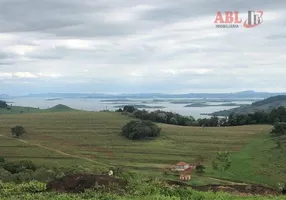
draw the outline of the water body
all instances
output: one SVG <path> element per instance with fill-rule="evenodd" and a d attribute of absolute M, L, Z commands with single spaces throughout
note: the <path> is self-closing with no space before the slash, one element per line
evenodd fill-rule
<path fill-rule="evenodd" d="M 67 98 L 61 99 L 57 98 L 53 99 L 39 98 L 15 98 L 10 100 L 12 105 L 17 106 L 21 106 L 34 107 L 42 109 L 50 108 L 59 104 L 63 104 L 76 109 L 91 111 L 98 111 L 106 109 L 110 110 L 114 110 L 119 109 L 114 106 L 125 105 L 135 105 L 158 106 L 162 106 L 166 108 L 160 108 L 160 110 L 175 112 L 182 115 L 187 116 L 192 116 L 196 118 L 203 118 L 208 117 L 200 114 L 203 113 L 211 113 L 217 111 L 229 109 L 234 108 L 239 106 L 212 106 L 213 105 L 223 104 L 224 102 L 207 102 L 210 106 L 204 107 L 184 107 L 191 103 L 174 104 L 169 102 L 181 100 L 193 100 L 191 99 L 162 99 L 158 100 L 150 99 L 130 99 L 121 101 L 116 99 L 112 100 L 100 99 L 76 98 Z M 251 104 L 253 101 L 237 100 L 229 102 L 231 103 L 244 104 Z M 159 108 L 146 108 L 145 110 L 153 111 Z M 207 101 L 206 99 L 202 101 Z"/>

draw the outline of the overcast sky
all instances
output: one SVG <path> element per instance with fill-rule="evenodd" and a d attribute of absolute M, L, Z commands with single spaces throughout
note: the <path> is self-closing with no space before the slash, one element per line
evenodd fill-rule
<path fill-rule="evenodd" d="M 92 92 L 121 93 L 150 92 L 173 93 L 204 92 L 233 92 L 245 90 L 250 90 L 276 92 L 286 92 L 286 4 L 285 0 L 172 0 L 0 0 L 0 93 L 13 94 L 41 93 L 50 92 Z M 248 10 L 264 10 L 263 23 L 255 28 L 216 28 L 214 23 L 217 11 L 239 11 L 244 22 Z"/>

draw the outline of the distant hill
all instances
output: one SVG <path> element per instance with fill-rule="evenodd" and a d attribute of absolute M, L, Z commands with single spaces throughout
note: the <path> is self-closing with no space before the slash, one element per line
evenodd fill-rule
<path fill-rule="evenodd" d="M 237 108 L 235 108 L 227 110 L 220 111 L 212 113 L 212 115 L 221 116 L 227 116 L 232 113 L 239 114 L 245 114 L 252 113 L 258 111 L 262 111 L 269 112 L 275 108 L 282 106 L 286 107 L 286 95 L 279 95 L 277 96 L 272 97 L 259 101 L 257 101 L 249 105 L 244 105 Z"/>
<path fill-rule="evenodd" d="M 75 111 L 75 109 L 74 109 L 62 104 L 59 104 L 51 108 L 47 109 L 46 110 L 46 111 L 51 112 L 60 112 L 71 111 Z"/>
<path fill-rule="evenodd" d="M 8 95 L 4 94 L 0 94 L 0 99 L 11 99 L 12 97 Z"/>
<path fill-rule="evenodd" d="M 7 108 L 0 108 L 0 115 L 13 114 L 24 114 L 39 113 L 56 112 L 65 112 L 78 111 L 78 110 L 71 108 L 65 105 L 60 104 L 48 109 L 42 109 L 30 107 L 14 106 L 10 106 Z"/>
<path fill-rule="evenodd" d="M 282 95 L 286 95 L 286 93 L 275 93 L 261 92 L 257 92 L 250 90 L 248 91 L 237 92 L 231 93 L 196 93 L 178 94 L 174 94 L 152 93 L 138 93 L 115 94 L 93 93 L 51 93 L 35 94 L 31 94 L 21 97 L 26 97 L 47 98 L 106 98 L 104 99 L 113 98 L 119 99 L 128 98 L 140 98 L 138 99 L 147 98 L 222 98 L 226 99 L 231 98 L 255 98 L 259 99 L 266 98 L 273 96 Z"/>

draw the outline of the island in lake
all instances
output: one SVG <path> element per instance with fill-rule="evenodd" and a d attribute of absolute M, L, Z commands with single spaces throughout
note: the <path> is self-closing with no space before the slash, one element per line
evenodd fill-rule
<path fill-rule="evenodd" d="M 60 98 L 47 98 L 49 99 L 45 99 L 45 101 L 54 101 L 63 100 Z"/>
<path fill-rule="evenodd" d="M 129 106 L 133 106 L 134 108 L 141 109 L 154 109 L 152 108 L 157 109 L 167 108 L 163 106 L 155 106 L 141 105 L 128 105 Z M 118 105 L 119 106 L 114 106 L 114 108 L 122 108 L 127 105 Z"/>
<path fill-rule="evenodd" d="M 241 106 L 246 104 L 229 103 L 220 104 L 212 105 L 204 103 L 192 103 L 194 104 L 190 104 L 183 107 L 212 107 L 216 106 L 218 107 L 227 106 L 225 107 L 230 106 Z"/>

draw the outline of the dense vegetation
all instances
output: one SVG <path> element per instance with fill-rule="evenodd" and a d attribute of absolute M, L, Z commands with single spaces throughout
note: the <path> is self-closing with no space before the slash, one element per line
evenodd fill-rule
<path fill-rule="evenodd" d="M 2 157 L 0 157 L 0 182 L 8 182 L 21 183 L 34 180 L 45 182 L 47 182 L 53 179 L 61 177 L 67 174 L 73 173 L 84 172 L 90 172 L 90 169 L 81 166 L 57 167 L 52 166 L 48 165 L 37 165 L 31 161 L 29 160 L 11 161 L 7 161 Z"/>
<path fill-rule="evenodd" d="M 79 194 L 71 194 L 50 192 L 46 192 L 46 188 L 44 183 L 39 182 L 35 181 L 21 184 L 5 183 L 0 183 L 0 192 L 1 200 L 14 200 L 18 199 L 25 200 L 33 200 L 31 199 L 44 200 L 48 199 L 55 200 L 79 200 L 83 199 L 90 200 L 227 200 L 283 200 L 286 198 L 283 196 L 243 196 L 219 192 L 214 193 L 210 192 L 201 192 L 194 190 L 190 188 L 182 187 L 171 187 L 163 183 L 159 180 L 155 179 L 148 181 L 141 176 L 129 178 L 129 183 L 124 191 L 120 192 L 117 190 L 111 190 L 108 192 L 89 190 L 83 193 Z"/>
<path fill-rule="evenodd" d="M 256 124 L 273 124 L 279 122 L 286 122 L 286 108 L 281 106 L 272 110 L 268 113 L 263 111 L 258 111 L 252 114 L 231 114 L 228 118 L 228 122 L 227 124 L 231 126 L 241 125 Z"/>
<path fill-rule="evenodd" d="M 129 139 L 134 140 L 149 138 L 154 138 L 159 136 L 160 134 L 161 129 L 156 125 L 150 121 L 146 120 L 140 121 L 136 121 L 135 120 L 128 122 L 122 129 L 122 135 L 123 135 Z"/>
<path fill-rule="evenodd" d="M 185 126 L 201 126 L 206 127 L 229 126 L 247 125 L 256 124 L 273 124 L 279 122 L 286 122 L 286 108 L 281 106 L 270 111 L 272 112 L 257 111 L 253 113 L 249 114 L 233 114 L 235 113 L 230 114 L 228 118 L 221 118 L 214 116 L 210 118 L 206 118 L 200 119 L 195 120 L 192 116 L 188 117 L 180 115 L 176 113 L 161 111 L 160 110 L 149 112 L 145 110 L 139 110 L 131 106 L 127 106 L 122 110 L 118 110 L 118 112 L 122 112 L 131 113 L 131 116 L 143 120 L 149 120 L 155 122 Z"/>

